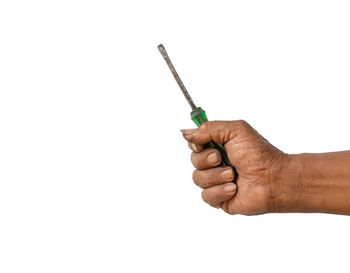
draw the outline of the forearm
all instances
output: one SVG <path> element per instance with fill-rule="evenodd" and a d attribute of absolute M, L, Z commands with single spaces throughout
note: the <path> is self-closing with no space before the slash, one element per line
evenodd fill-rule
<path fill-rule="evenodd" d="M 282 172 L 279 181 L 277 182 L 274 197 L 274 206 L 273 210 L 276 212 L 316 212 L 331 213 L 346 214 L 350 215 L 350 151 L 339 152 L 318 154 L 306 154 L 288 155 Z"/>

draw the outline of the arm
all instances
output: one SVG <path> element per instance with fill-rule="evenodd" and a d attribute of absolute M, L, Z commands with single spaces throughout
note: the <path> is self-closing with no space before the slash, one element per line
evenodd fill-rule
<path fill-rule="evenodd" d="M 289 155 L 285 170 L 282 174 L 276 196 L 276 203 L 275 212 L 322 212 L 327 213 L 350 214 L 350 151 L 315 154 L 305 154 Z"/>
<path fill-rule="evenodd" d="M 191 160 L 196 169 L 193 173 L 193 180 L 195 184 L 202 188 L 202 197 L 204 201 L 217 208 L 221 208 L 229 214 L 243 214 L 250 215 L 274 212 L 316 212 L 346 214 L 350 215 L 350 151 L 319 154 L 303 154 L 289 155 L 279 150 L 260 135 L 246 121 L 215 121 L 206 123 L 197 129 L 182 130 L 184 138 L 189 142 L 189 146 L 192 150 Z M 205 144 L 212 141 L 224 144 L 229 160 L 236 168 L 237 174 L 229 167 L 220 166 L 221 156 L 219 152 L 212 148 L 206 148 Z"/>

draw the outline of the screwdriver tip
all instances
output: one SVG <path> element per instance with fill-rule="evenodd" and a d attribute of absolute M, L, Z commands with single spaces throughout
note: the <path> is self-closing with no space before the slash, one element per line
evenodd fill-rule
<path fill-rule="evenodd" d="M 168 57 L 167 56 L 167 54 L 164 46 L 162 45 L 164 44 L 159 44 L 158 47 L 159 52 L 161 53 L 164 58 Z"/>

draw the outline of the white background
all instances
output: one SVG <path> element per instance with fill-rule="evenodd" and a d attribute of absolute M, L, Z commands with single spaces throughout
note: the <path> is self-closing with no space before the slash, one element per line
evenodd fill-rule
<path fill-rule="evenodd" d="M 0 272 L 287 272 L 349 272 L 350 217 L 345 216 L 314 214 L 275 214 L 250 217 L 226 215 L 202 202 L 199 189 L 191 182 L 190 152 L 178 129 L 194 127 L 189 115 L 190 110 L 156 47 L 160 43 L 164 44 L 196 103 L 207 111 L 209 119 L 245 119 L 273 144 L 287 153 L 336 151 L 350 149 L 349 107 L 350 71 L 350 3 L 346 1 L 71 1 L 0 1 Z"/>

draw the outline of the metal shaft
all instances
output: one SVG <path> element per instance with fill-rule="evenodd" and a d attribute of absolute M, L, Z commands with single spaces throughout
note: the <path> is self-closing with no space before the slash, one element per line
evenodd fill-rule
<path fill-rule="evenodd" d="M 193 110 L 195 110 L 197 108 L 194 103 L 187 90 L 178 74 L 173 65 L 163 45 L 161 44 L 157 46 L 159 47 L 158 48 L 168 66 L 176 81 L 181 90 L 192 109 Z"/>

